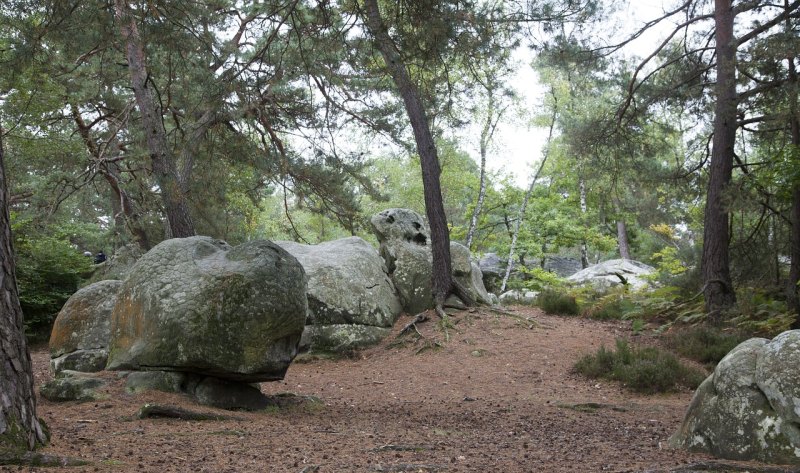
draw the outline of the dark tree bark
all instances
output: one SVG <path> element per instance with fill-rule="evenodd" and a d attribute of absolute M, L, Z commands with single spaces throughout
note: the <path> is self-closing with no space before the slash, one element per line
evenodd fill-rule
<path fill-rule="evenodd" d="M 71 112 L 79 132 L 90 154 L 97 162 L 97 170 L 104 178 L 111 188 L 115 198 L 112 203 L 115 214 L 115 221 L 119 224 L 119 219 L 127 227 L 139 247 L 146 253 L 151 247 L 148 236 L 141 224 L 139 213 L 127 192 L 121 187 L 118 172 L 104 160 L 102 153 L 92 138 L 90 128 L 83 119 L 76 105 L 71 105 Z"/>
<path fill-rule="evenodd" d="M 443 315 L 442 307 L 448 295 L 453 293 L 468 305 L 474 304 L 472 298 L 453 279 L 451 269 L 450 240 L 440 185 L 441 169 L 435 144 L 424 108 L 416 86 L 411 79 L 404 63 L 397 51 L 397 46 L 389 35 L 380 13 L 377 0 L 365 0 L 365 24 L 375 41 L 375 45 L 380 53 L 404 103 L 405 109 L 412 127 L 418 152 L 420 156 L 426 213 L 430 227 L 433 264 L 432 273 L 432 292 L 437 310 Z"/>
<path fill-rule="evenodd" d="M 167 140 L 167 136 L 163 121 L 162 109 L 152 86 L 147 86 L 149 81 L 144 46 L 135 20 L 126 0 L 115 0 L 115 10 L 121 36 L 125 44 L 128 68 L 135 97 L 141 116 L 148 149 L 150 156 L 154 175 L 159 186 L 165 211 L 169 224 L 170 237 L 186 237 L 196 235 L 185 193 L 185 187 L 179 176 L 175 158 Z"/>
<path fill-rule="evenodd" d="M 631 260 L 629 241 L 628 243 L 627 228 L 625 222 L 622 220 L 617 220 L 616 224 L 617 226 L 617 232 L 618 246 L 621 258 L 627 260 Z"/>
<path fill-rule="evenodd" d="M 47 442 L 47 437 L 36 415 L 36 399 L 31 360 L 24 334 L 23 316 L 19 301 L 16 280 L 9 211 L 9 194 L 6 184 L 2 138 L 2 129 L 0 129 L 0 456 L 7 456 L 16 452 L 31 450 Z"/>
<path fill-rule="evenodd" d="M 579 194 L 581 214 L 585 224 L 587 209 L 586 187 L 584 179 L 581 177 L 579 180 Z M 589 265 L 588 254 L 588 249 L 586 240 L 585 239 L 581 241 L 580 250 L 580 257 L 582 269 L 586 269 Z"/>
<path fill-rule="evenodd" d="M 734 13 L 731 0 L 715 0 L 715 48 L 717 60 L 716 72 L 717 78 L 715 89 L 716 97 L 713 140 L 709 180 L 706 203 L 702 262 L 701 262 L 704 286 L 705 305 L 711 321 L 715 323 L 721 322 L 722 313 L 737 303 L 729 268 L 729 217 L 725 199 L 732 176 L 737 125 L 736 65 L 736 39 L 734 35 Z"/>
<path fill-rule="evenodd" d="M 793 182 L 791 217 L 792 224 L 791 235 L 791 262 L 789 276 L 787 283 L 787 301 L 790 311 L 795 314 L 795 319 L 792 324 L 791 329 L 800 329 L 800 297 L 798 297 L 798 282 L 800 282 L 800 182 Z M 788 58 L 791 134 L 791 143 L 794 148 L 794 153 L 800 154 L 800 111 L 798 107 L 798 80 L 794 56 Z"/>

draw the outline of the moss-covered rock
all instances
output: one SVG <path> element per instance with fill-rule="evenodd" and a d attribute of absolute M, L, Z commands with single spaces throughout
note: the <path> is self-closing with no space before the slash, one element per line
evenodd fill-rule
<path fill-rule="evenodd" d="M 734 460 L 756 460 L 765 462 L 800 464 L 800 430 L 797 425 L 795 413 L 800 411 L 800 399 L 793 394 L 797 392 L 796 364 L 798 353 L 794 353 L 800 346 L 800 331 L 790 331 L 780 335 L 771 341 L 755 338 L 741 343 L 720 361 L 713 374 L 706 379 L 697 390 L 680 429 L 671 440 L 673 445 Z"/>
<path fill-rule="evenodd" d="M 105 379 L 86 373 L 65 370 L 60 373 L 58 377 L 42 385 L 40 389 L 40 393 L 44 398 L 54 402 L 78 401 L 82 402 L 100 400 L 108 398 L 108 394 L 99 390 L 104 387 L 109 383 Z"/>
<path fill-rule="evenodd" d="M 54 323 L 49 342 L 51 358 L 51 368 L 55 374 L 65 369 L 90 372 L 100 371 L 105 366 L 110 335 L 111 315 L 122 282 L 117 280 L 108 280 L 95 283 L 81 289 L 71 296 L 60 311 Z"/>
<path fill-rule="evenodd" d="M 110 351 L 107 369 L 183 371 L 248 382 L 282 379 L 297 350 L 307 314 L 306 277 L 298 260 L 278 246 L 266 240 L 252 241 L 232 248 L 224 242 L 204 236 L 163 241 L 139 260 L 120 289 L 112 317 Z"/>
<path fill-rule="evenodd" d="M 377 344 L 391 332 L 391 328 L 348 324 L 334 324 L 330 325 L 310 325 L 306 326 L 300 346 L 307 348 L 311 353 L 327 353 L 338 354 L 350 352 Z"/>

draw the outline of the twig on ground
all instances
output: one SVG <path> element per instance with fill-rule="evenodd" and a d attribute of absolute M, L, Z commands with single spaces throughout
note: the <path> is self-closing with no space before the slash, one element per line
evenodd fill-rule
<path fill-rule="evenodd" d="M 416 315 L 413 320 L 404 327 L 398 334 L 396 338 L 399 338 L 408 332 L 412 329 L 421 337 L 424 338 L 422 334 L 419 331 L 416 326 L 417 323 L 423 322 L 428 320 L 428 316 L 426 312 L 423 312 Z"/>

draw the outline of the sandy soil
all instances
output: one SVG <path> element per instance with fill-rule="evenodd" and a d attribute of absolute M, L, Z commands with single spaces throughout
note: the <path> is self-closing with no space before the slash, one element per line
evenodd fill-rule
<path fill-rule="evenodd" d="M 633 395 L 614 383 L 590 381 L 570 372 L 578 357 L 631 334 L 625 324 L 545 315 L 534 308 L 514 308 L 512 317 L 482 309 L 454 314 L 448 340 L 434 321 L 419 324 L 423 338 L 405 337 L 401 343 L 392 335 L 382 345 L 341 360 L 309 360 L 293 363 L 284 381 L 261 384 L 267 395 L 289 392 L 320 399 L 283 409 L 232 413 L 196 405 L 186 396 L 152 392 L 127 396 L 121 379 L 112 383 L 106 402 L 54 404 L 40 398 L 39 412 L 53 430 L 52 442 L 43 452 L 89 460 L 89 467 L 49 468 L 45 471 L 236 472 L 533 472 L 633 472 L 708 471 L 709 457 L 668 448 L 668 437 L 678 428 L 692 392 L 652 396 Z M 134 420 L 133 416 L 144 403 L 158 403 L 235 416 L 231 421 L 187 421 L 172 419 Z M 37 382 L 48 380 L 48 353 L 41 348 L 33 353 Z M 726 462 L 730 471 L 766 471 L 763 465 Z M 43 469 L 13 467 L 8 470 L 39 471 Z M 407 317 L 396 324 L 396 332 L 408 321 Z M 600 405 L 586 409 L 587 402 Z"/>

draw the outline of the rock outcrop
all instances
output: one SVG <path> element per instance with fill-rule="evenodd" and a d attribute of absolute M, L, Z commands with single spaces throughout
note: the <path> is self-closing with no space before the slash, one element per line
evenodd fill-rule
<path fill-rule="evenodd" d="M 434 304 L 431 291 L 432 259 L 429 230 L 422 216 L 411 210 L 394 208 L 382 211 L 371 218 L 372 228 L 380 243 L 380 254 L 383 258 L 392 280 L 398 292 L 404 311 L 415 314 L 431 308 Z M 491 300 L 484 286 L 479 266 L 473 262 L 467 248 L 457 243 L 451 242 L 451 262 L 453 266 L 453 275 L 477 301 L 491 304 Z"/>
<path fill-rule="evenodd" d="M 107 362 L 112 312 L 122 282 L 117 280 L 107 280 L 92 284 L 78 291 L 70 297 L 62 308 L 55 320 L 49 343 L 51 358 L 51 369 L 55 375 L 65 369 L 85 372 L 95 372 L 103 370 Z"/>
<path fill-rule="evenodd" d="M 654 273 L 655 269 L 643 263 L 631 260 L 619 259 L 614 260 L 609 260 L 586 268 L 568 277 L 567 280 L 577 284 L 590 284 L 599 289 L 606 289 L 613 286 L 624 284 L 629 286 L 634 289 L 640 289 L 650 285 L 645 276 Z"/>
<path fill-rule="evenodd" d="M 275 242 L 295 257 L 303 267 L 308 278 L 308 302 L 309 312 L 302 344 L 312 351 L 347 351 L 376 343 L 387 334 L 402 310 L 395 288 L 388 274 L 383 260 L 371 245 L 359 237 L 351 237 L 313 245 L 307 245 L 291 242 Z"/>
<path fill-rule="evenodd" d="M 704 381 L 696 392 L 679 431 L 670 441 L 676 446 L 708 453 L 727 459 L 800 464 L 800 374 L 796 371 L 800 358 L 800 330 L 792 330 L 781 334 L 772 340 L 756 338 L 745 341 L 732 350 L 716 367 L 713 374 Z"/>
<path fill-rule="evenodd" d="M 307 314 L 306 279 L 303 269 L 297 259 L 275 244 L 264 240 L 248 242 L 232 248 L 227 243 L 207 237 L 191 237 L 164 241 L 152 249 L 138 261 L 121 287 L 113 310 L 107 369 L 181 371 L 235 381 L 252 382 L 282 379 L 297 350 Z"/>

